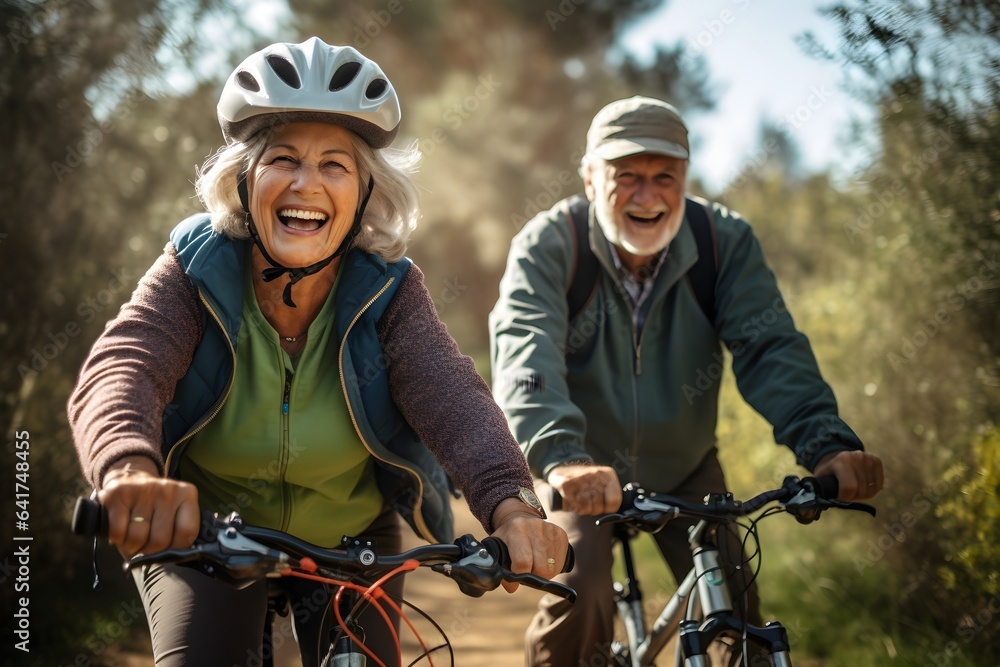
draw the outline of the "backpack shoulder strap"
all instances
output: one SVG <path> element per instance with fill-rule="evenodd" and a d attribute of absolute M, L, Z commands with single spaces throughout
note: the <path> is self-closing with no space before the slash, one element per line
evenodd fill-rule
<path fill-rule="evenodd" d="M 596 290 L 599 274 L 599 262 L 590 245 L 589 222 L 589 213 L 590 203 L 584 195 L 577 195 L 564 201 L 568 221 L 574 241 L 575 248 L 573 269 L 567 293 L 567 300 L 569 308 L 569 316 L 568 321 L 572 321 L 583 309 L 590 300 Z"/>
<path fill-rule="evenodd" d="M 710 322 L 714 325 L 716 316 L 715 305 L 715 289 L 718 273 L 718 247 L 713 216 L 710 208 L 688 197 L 686 203 L 686 215 L 694 235 L 698 252 L 698 261 L 688 272 L 687 279 L 699 305 Z"/>

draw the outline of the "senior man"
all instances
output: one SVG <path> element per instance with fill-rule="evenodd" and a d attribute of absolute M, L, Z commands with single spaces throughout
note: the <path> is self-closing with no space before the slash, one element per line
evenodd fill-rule
<path fill-rule="evenodd" d="M 797 331 L 750 224 L 724 206 L 685 196 L 689 159 L 688 131 L 682 117 L 671 104 L 643 96 L 611 102 L 593 118 L 580 171 L 586 191 L 534 217 L 513 240 L 497 303 L 490 316 L 494 392 L 539 484 L 552 520 L 566 529 L 578 557 L 575 570 L 561 578 L 580 593 L 576 606 L 546 595 L 526 635 L 527 665 L 608 665 L 614 607 L 612 596 L 610 526 L 596 527 L 594 516 L 617 511 L 625 482 L 695 500 L 727 489 L 715 446 L 723 344 L 731 351 L 733 368 L 742 397 L 772 424 L 776 441 L 793 449 L 797 462 L 817 475 L 832 474 L 838 478 L 840 500 L 861 500 L 874 496 L 884 484 L 881 460 L 864 452 L 860 438 L 839 418 L 834 394 L 822 378 L 807 338 Z M 678 581 L 693 565 L 685 534 L 690 523 L 675 521 L 653 537 Z M 747 620 L 760 625 L 757 591 L 741 575 L 730 578 L 735 601 L 746 597 Z M 744 559 L 738 536 L 720 531 L 720 547 L 732 573 Z M 553 490 L 561 497 L 562 509 L 553 512 Z"/>

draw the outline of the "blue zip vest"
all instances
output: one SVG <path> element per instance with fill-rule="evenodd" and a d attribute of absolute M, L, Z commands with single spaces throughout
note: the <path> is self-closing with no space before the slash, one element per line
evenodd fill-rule
<path fill-rule="evenodd" d="M 407 258 L 393 264 L 355 248 L 344 255 L 340 285 L 335 297 L 335 329 L 341 345 L 341 371 L 346 400 L 361 439 L 376 461 L 376 482 L 387 503 L 402 515 L 418 535 L 431 542 L 449 542 L 454 539 L 453 518 L 449 498 L 450 481 L 439 463 L 410 427 L 391 398 L 385 359 L 375 328 L 412 264 Z M 180 380 L 163 417 L 163 449 L 168 475 L 175 476 L 180 458 L 192 435 L 221 410 L 231 385 L 242 322 L 243 276 L 247 243 L 212 232 L 209 214 L 201 213 L 184 220 L 169 235 L 183 270 L 200 294 L 204 333 L 187 374 Z"/>

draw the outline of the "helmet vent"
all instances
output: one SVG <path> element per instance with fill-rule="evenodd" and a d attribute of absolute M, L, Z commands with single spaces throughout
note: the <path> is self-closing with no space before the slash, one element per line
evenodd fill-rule
<path fill-rule="evenodd" d="M 275 54 L 270 54 L 266 56 L 266 61 L 274 72 L 282 81 L 292 88 L 298 89 L 302 86 L 297 72 L 294 65 L 287 59 Z"/>
<path fill-rule="evenodd" d="M 342 65 L 338 68 L 331 78 L 328 89 L 332 92 L 336 92 L 343 89 L 353 81 L 361 68 L 361 63 L 355 62 L 350 62 Z"/>
<path fill-rule="evenodd" d="M 254 92 L 260 92 L 260 86 L 256 78 L 249 72 L 245 70 L 240 70 L 236 75 L 237 82 L 244 89 Z"/>
<path fill-rule="evenodd" d="M 382 95 L 387 88 L 387 82 L 383 79 L 374 79 L 368 86 L 365 92 L 366 97 L 369 99 L 375 99 Z"/>

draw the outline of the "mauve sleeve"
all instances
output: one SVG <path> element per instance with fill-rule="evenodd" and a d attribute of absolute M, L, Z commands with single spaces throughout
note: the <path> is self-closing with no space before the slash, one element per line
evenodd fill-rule
<path fill-rule="evenodd" d="M 409 424 L 432 452 L 464 494 L 471 511 L 487 531 L 492 532 L 491 516 L 504 498 L 517 496 L 520 486 L 532 487 L 532 479 L 526 461 L 488 387 L 476 370 L 471 358 L 462 354 L 437 314 L 431 297 L 424 285 L 422 272 L 414 264 L 406 275 L 391 304 L 378 324 L 378 333 L 387 361 L 390 389 L 394 400 Z"/>
<path fill-rule="evenodd" d="M 98 488 L 108 467 L 117 460 L 132 455 L 147 456 L 158 464 L 162 474 L 164 462 L 161 450 L 163 413 L 181 377 L 187 372 L 202 334 L 202 322 L 196 290 L 181 268 L 172 245 L 168 245 L 140 282 L 129 300 L 97 339 L 81 369 L 76 386 L 68 402 L 67 414 L 84 476 Z"/>

